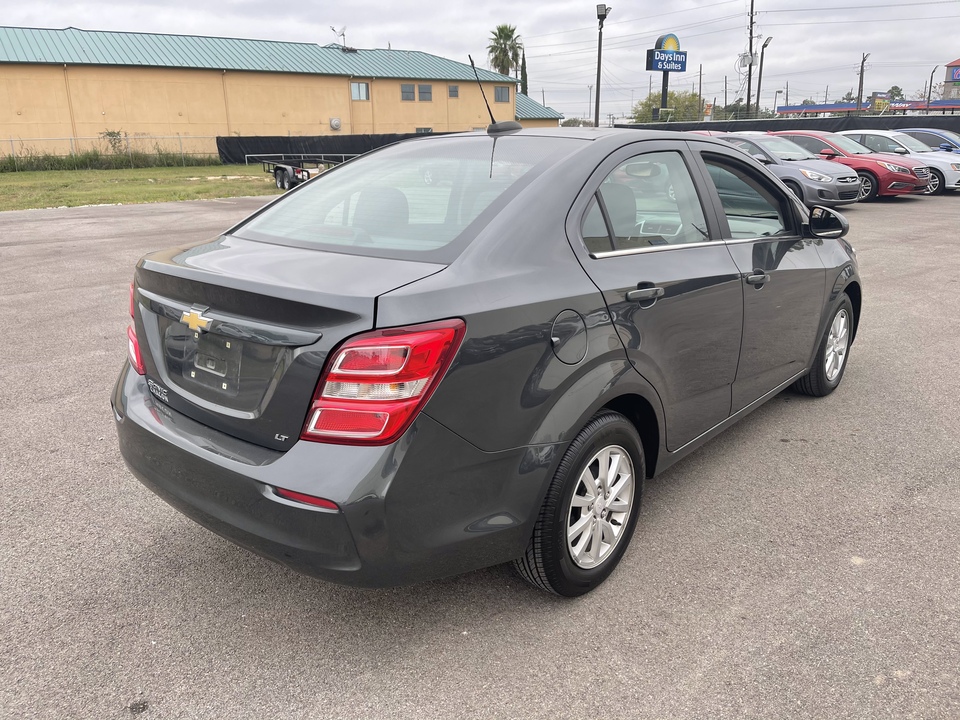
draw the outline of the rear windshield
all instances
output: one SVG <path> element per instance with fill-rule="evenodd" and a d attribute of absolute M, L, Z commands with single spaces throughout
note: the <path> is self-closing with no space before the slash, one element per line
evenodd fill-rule
<path fill-rule="evenodd" d="M 258 214 L 234 231 L 237 236 L 249 239 L 354 254 L 447 263 L 452 262 L 473 235 L 464 231 L 476 221 L 482 226 L 520 190 L 553 163 L 583 146 L 587 140 L 557 137 L 472 135 L 408 141 L 370 154 L 324 173 Z"/>

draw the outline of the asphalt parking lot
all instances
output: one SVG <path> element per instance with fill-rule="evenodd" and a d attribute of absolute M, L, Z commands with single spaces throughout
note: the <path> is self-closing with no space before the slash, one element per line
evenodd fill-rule
<path fill-rule="evenodd" d="M 5 718 L 918 718 L 960 718 L 960 261 L 960 198 L 908 197 L 845 209 L 864 278 L 864 314 L 842 387 L 821 401 L 785 393 L 647 485 L 638 531 L 620 568 L 597 592 L 573 602 L 552 598 L 525 585 L 502 567 L 419 586 L 387 590 L 353 590 L 302 577 L 236 547 L 176 513 L 131 477 L 118 454 L 108 396 L 126 355 L 128 287 L 137 258 L 150 250 L 209 238 L 266 201 L 262 198 L 0 213 L 0 477 L 0 717 Z"/>

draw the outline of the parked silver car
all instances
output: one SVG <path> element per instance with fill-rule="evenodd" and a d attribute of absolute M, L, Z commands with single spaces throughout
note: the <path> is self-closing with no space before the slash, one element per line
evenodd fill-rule
<path fill-rule="evenodd" d="M 808 206 L 836 206 L 857 202 L 860 192 L 860 179 L 856 172 L 843 166 L 819 158 L 795 143 L 782 137 L 760 134 L 747 134 L 734 133 L 719 136 L 719 138 L 733 144 L 765 165 Z"/>

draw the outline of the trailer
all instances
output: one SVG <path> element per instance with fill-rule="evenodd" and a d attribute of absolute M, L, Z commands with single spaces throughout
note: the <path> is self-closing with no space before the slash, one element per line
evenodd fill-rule
<path fill-rule="evenodd" d="M 273 176 L 278 189 L 288 190 L 315 177 L 333 166 L 340 164 L 356 156 L 356 154 L 262 154 L 258 155 L 245 155 L 245 163 L 260 162 L 264 172 Z"/>

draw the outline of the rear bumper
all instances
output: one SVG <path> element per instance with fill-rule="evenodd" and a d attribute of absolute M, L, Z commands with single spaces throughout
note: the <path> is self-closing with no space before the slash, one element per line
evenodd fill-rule
<path fill-rule="evenodd" d="M 165 501 L 206 528 L 254 552 L 303 573 L 342 584 L 377 587 L 407 584 L 456 574 L 510 560 L 521 555 L 530 536 L 553 461 L 552 447 L 483 453 L 422 413 L 408 432 L 392 446 L 370 448 L 299 442 L 283 453 L 248 443 L 206 427 L 154 400 L 144 379 L 125 366 L 112 397 L 122 458 L 137 478 Z M 340 512 L 313 508 L 276 496 L 275 486 L 334 500 L 341 508 Z"/>

